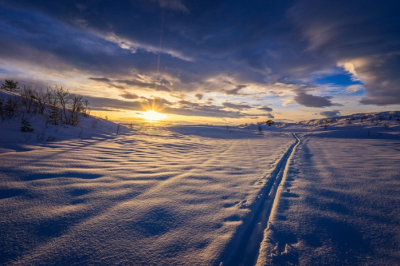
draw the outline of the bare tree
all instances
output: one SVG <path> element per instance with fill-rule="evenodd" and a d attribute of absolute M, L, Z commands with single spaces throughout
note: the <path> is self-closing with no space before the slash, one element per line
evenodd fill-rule
<path fill-rule="evenodd" d="M 38 112 L 39 114 L 43 114 L 44 113 L 47 101 L 47 97 L 46 92 L 43 91 L 43 89 L 41 89 L 34 92 L 37 103 Z"/>
<path fill-rule="evenodd" d="M 82 101 L 81 112 L 84 117 L 88 117 L 88 116 L 90 113 L 90 108 L 88 108 L 89 104 L 89 101 L 86 99 L 85 99 Z"/>
<path fill-rule="evenodd" d="M 35 114 L 37 111 L 37 105 L 38 107 L 37 101 L 36 94 L 34 90 L 32 88 L 24 86 L 21 93 L 20 92 L 21 98 L 21 103 L 25 108 L 25 112 L 29 114 L 31 112 Z"/>
<path fill-rule="evenodd" d="M 79 95 L 71 94 L 70 93 L 71 105 L 69 109 L 69 116 L 68 121 L 70 125 L 74 126 L 78 124 L 79 124 L 80 120 L 79 119 L 79 115 L 82 108 L 82 100 L 83 96 Z"/>
<path fill-rule="evenodd" d="M 70 124 L 69 123 L 67 112 L 68 105 L 71 100 L 70 93 L 66 90 L 65 90 L 61 87 L 55 87 L 54 89 L 54 93 L 57 100 L 60 105 L 61 109 L 61 114 L 62 112 L 61 118 L 62 122 L 66 124 Z"/>

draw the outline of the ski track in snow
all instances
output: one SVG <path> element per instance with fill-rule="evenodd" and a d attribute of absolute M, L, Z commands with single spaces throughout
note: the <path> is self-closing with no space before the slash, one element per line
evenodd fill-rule
<path fill-rule="evenodd" d="M 257 197 L 257 200 L 252 215 L 248 217 L 237 231 L 236 235 L 233 239 L 231 244 L 227 246 L 225 253 L 222 256 L 222 265 L 254 265 L 259 251 L 261 242 L 263 238 L 263 231 L 267 226 L 271 209 L 274 205 L 277 191 L 281 183 L 282 179 L 285 180 L 288 169 L 288 164 L 296 148 L 300 141 L 298 137 L 293 133 L 295 141 L 289 148 L 282 157 L 274 170 L 265 186 L 260 191 Z"/>

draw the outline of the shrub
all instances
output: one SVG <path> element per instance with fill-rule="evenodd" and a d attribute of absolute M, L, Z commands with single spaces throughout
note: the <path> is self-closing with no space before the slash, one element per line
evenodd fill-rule
<path fill-rule="evenodd" d="M 46 142 L 50 142 L 55 141 L 55 137 L 50 135 L 49 135 L 47 139 L 46 138 Z"/>
<path fill-rule="evenodd" d="M 266 125 L 271 126 L 275 123 L 273 120 L 267 120 L 265 123 Z"/>
<path fill-rule="evenodd" d="M 18 83 L 19 82 L 15 82 L 12 80 L 8 80 L 6 79 L 4 84 L 2 84 L 1 89 L 12 92 L 17 92 L 19 90 Z"/>
<path fill-rule="evenodd" d="M 18 98 L 17 97 L 11 98 L 13 97 L 9 97 L 5 104 L 3 111 L 5 116 L 9 119 L 13 117 L 18 110 L 19 104 Z"/>
<path fill-rule="evenodd" d="M 54 104 L 50 105 L 50 110 L 49 114 L 47 118 L 47 122 L 52 124 L 54 125 L 58 125 L 60 121 L 60 117 L 59 110 L 57 104 L 57 99 L 54 99 L 53 103 Z"/>
<path fill-rule="evenodd" d="M 22 118 L 22 124 L 20 128 L 21 131 L 24 132 L 30 132 L 35 131 L 33 130 L 35 129 L 31 128 L 31 124 L 29 122 L 26 118 Z"/>
<path fill-rule="evenodd" d="M 40 132 L 42 133 L 37 133 L 36 138 L 38 139 L 36 140 L 43 141 L 45 137 L 45 132 Z"/>

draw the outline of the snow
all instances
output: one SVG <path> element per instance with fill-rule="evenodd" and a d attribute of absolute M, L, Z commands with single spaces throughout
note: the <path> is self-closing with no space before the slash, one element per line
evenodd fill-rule
<path fill-rule="evenodd" d="M 281 186 L 275 207 L 271 215 L 268 227 L 264 232 L 264 239 L 262 243 L 257 265 L 398 265 L 400 258 L 400 230 L 399 226 L 400 214 L 400 135 L 398 128 L 396 133 L 379 136 L 379 133 L 366 138 L 365 129 L 361 132 L 344 131 L 337 134 L 330 132 L 323 134 L 299 133 L 301 141 L 290 162 L 288 175 Z M 347 132 L 350 138 L 343 138 Z"/>
<path fill-rule="evenodd" d="M 313 265 L 396 265 L 400 259 L 400 230 L 398 226 L 400 217 L 400 134 L 399 111 L 371 114 L 361 114 L 345 117 L 264 126 L 260 135 L 257 125 L 245 128 L 208 126 L 158 126 L 150 124 L 135 125 L 131 128 L 124 126 L 117 135 L 117 124 L 100 118 L 85 117 L 77 127 L 46 124 L 44 115 L 34 115 L 29 120 L 34 132 L 20 132 L 21 118 L 17 117 L 0 123 L 0 265 L 222 265 L 284 265 L 288 264 Z M 3 98 L 10 95 L 0 91 Z M 42 132 L 44 137 L 40 139 L 37 134 Z"/>

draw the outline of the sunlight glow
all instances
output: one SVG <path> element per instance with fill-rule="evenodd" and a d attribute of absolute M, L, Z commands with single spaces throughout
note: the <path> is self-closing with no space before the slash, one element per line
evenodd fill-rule
<path fill-rule="evenodd" d="M 166 118 L 168 116 L 165 114 L 159 113 L 155 111 L 151 110 L 151 111 L 144 112 L 142 116 L 145 119 L 151 122 L 158 121 Z"/>

